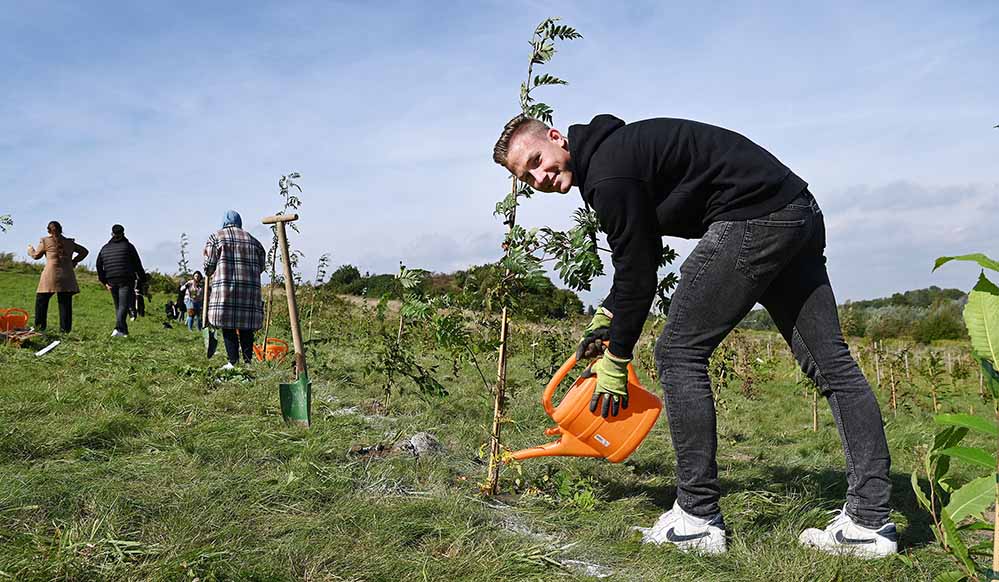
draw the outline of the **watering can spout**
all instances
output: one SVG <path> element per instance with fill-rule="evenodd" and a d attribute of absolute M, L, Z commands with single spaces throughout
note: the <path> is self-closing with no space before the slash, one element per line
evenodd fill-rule
<path fill-rule="evenodd" d="M 592 457 L 601 457 L 603 455 L 569 433 L 562 433 L 562 437 L 558 440 L 539 446 L 520 450 L 512 453 L 511 457 L 515 460 L 519 461 L 532 458 L 547 456 L 569 456 Z"/>

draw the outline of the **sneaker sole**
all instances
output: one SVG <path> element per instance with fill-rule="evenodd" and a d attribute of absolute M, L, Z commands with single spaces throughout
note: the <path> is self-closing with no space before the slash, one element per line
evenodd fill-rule
<path fill-rule="evenodd" d="M 861 545 L 855 546 L 838 545 L 830 546 L 820 545 L 809 540 L 804 540 L 799 537 L 799 543 L 804 547 L 832 555 L 839 555 L 855 557 L 867 560 L 887 558 L 893 555 L 897 554 L 897 548 L 883 553 Z"/>

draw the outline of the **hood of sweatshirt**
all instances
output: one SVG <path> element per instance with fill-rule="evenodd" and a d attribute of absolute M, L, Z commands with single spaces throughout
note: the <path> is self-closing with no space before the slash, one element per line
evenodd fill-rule
<path fill-rule="evenodd" d="M 625 125 L 624 121 L 610 114 L 601 114 L 594 117 L 589 124 L 578 124 L 570 126 L 568 130 L 568 136 L 570 158 L 573 174 L 573 184 L 579 188 L 582 195 L 586 199 L 585 188 L 587 173 L 591 157 L 599 147 L 602 142 L 612 133 Z"/>

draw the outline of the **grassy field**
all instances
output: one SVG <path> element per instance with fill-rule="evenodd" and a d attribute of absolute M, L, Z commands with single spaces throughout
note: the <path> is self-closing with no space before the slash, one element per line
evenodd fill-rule
<path fill-rule="evenodd" d="M 924 406 L 905 407 L 893 419 L 880 392 L 893 459 L 893 508 L 905 557 L 869 562 L 823 555 L 797 547 L 797 535 L 804 527 L 825 525 L 829 511 L 842 505 L 845 492 L 842 450 L 827 406 L 820 402 L 819 431 L 812 433 L 811 400 L 795 382 L 786 347 L 780 346 L 784 364 L 747 399 L 735 385 L 721 388 L 719 460 L 725 495 L 721 502 L 730 533 L 728 555 L 708 558 L 642 544 L 630 526 L 650 524 L 674 502 L 673 456 L 664 417 L 643 446 L 625 464 L 579 459 L 537 459 L 503 473 L 504 495 L 488 500 L 477 489 L 486 470 L 478 453 L 488 434 L 490 398 L 473 368 L 463 367 L 455 377 L 446 364 L 436 372 L 451 396 L 428 400 L 412 387 L 382 406 L 382 378 L 370 371 L 370 311 L 341 301 L 324 310 L 309 354 L 315 397 L 311 430 L 288 428 L 281 423 L 277 384 L 290 378 L 288 366 L 257 365 L 225 374 L 222 355 L 206 361 L 200 335 L 162 326 L 164 297 L 156 297 L 146 318 L 130 323 L 130 338 L 114 341 L 111 298 L 90 275 L 81 275 L 82 293 L 76 297 L 74 329 L 53 352 L 37 359 L 29 349 L 0 348 L 0 580 L 301 580 L 316 581 L 477 580 L 593 580 L 596 573 L 610 580 L 773 581 L 929 580 L 947 567 L 947 559 L 932 543 L 926 515 L 917 509 L 908 481 L 919 450 L 932 436 L 934 426 Z M 537 402 L 543 383 L 535 378 L 529 329 L 515 336 L 507 445 L 512 449 L 544 442 L 541 430 L 550 424 Z M 32 308 L 37 274 L 0 270 L 0 304 Z M 421 430 L 437 436 L 445 451 L 420 457 L 390 448 Z M 945 402 L 945 409 L 983 406 L 971 381 L 964 393 Z M 54 301 L 48 329 L 58 329 Z M 494 359 L 481 362 L 489 376 Z M 279 324 L 276 336 L 291 339 Z"/>

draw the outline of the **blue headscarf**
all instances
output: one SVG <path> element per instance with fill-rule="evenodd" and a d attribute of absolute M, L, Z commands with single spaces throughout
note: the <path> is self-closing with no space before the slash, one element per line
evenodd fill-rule
<path fill-rule="evenodd" d="M 242 221 L 241 217 L 239 213 L 233 210 L 228 210 L 225 215 L 224 220 L 223 218 L 222 228 L 233 226 L 240 228 L 242 228 Z"/>

